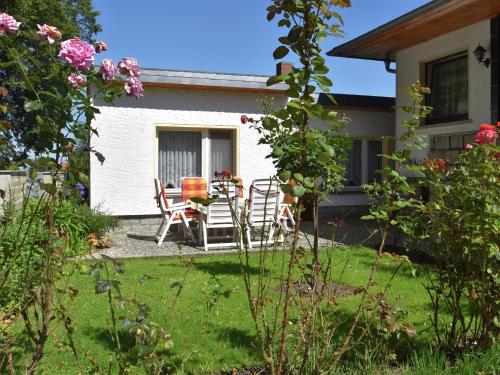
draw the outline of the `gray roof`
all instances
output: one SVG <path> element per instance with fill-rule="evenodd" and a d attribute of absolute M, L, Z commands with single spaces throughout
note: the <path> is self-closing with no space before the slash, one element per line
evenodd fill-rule
<path fill-rule="evenodd" d="M 272 91 L 283 91 L 287 89 L 287 85 L 283 84 L 279 84 L 267 87 L 266 82 L 270 76 L 239 74 L 205 72 L 186 71 L 159 69 L 154 69 L 146 68 L 141 70 L 141 81 L 145 83 L 173 85 L 180 85 L 227 88 Z"/>

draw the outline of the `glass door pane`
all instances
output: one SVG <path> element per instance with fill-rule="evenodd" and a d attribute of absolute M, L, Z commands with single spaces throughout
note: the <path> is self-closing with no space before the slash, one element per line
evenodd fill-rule
<path fill-rule="evenodd" d="M 180 188 L 182 177 L 186 177 L 201 176 L 201 132 L 197 131 L 161 131 L 159 134 L 159 152 L 158 173 L 160 180 L 164 183 L 165 187 L 172 188 Z"/>
<path fill-rule="evenodd" d="M 210 166 L 209 164 L 210 179 L 214 178 L 215 172 L 219 172 L 225 169 L 229 170 L 233 174 L 235 173 L 233 159 L 233 140 L 232 131 L 210 131 L 209 135 L 210 139 Z"/>

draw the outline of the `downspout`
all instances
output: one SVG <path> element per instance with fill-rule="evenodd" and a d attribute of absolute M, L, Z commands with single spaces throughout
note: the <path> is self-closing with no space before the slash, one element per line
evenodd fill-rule
<path fill-rule="evenodd" d="M 392 61 L 391 61 L 390 57 L 390 53 L 389 52 L 386 56 L 386 59 L 384 60 L 385 68 L 388 73 L 396 74 L 397 70 L 396 69 L 391 67 L 390 65 Z"/>

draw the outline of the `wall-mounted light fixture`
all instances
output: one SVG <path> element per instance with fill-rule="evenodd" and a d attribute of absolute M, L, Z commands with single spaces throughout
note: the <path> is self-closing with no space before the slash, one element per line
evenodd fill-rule
<path fill-rule="evenodd" d="M 478 62 L 478 63 L 482 63 L 488 68 L 491 62 L 490 58 L 485 58 L 487 52 L 485 48 L 479 44 L 473 52 L 475 57 Z"/>

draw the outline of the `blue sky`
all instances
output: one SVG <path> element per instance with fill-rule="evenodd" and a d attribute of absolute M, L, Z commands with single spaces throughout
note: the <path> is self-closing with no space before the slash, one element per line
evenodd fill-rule
<path fill-rule="evenodd" d="M 274 73 L 276 64 L 271 54 L 278 45 L 277 39 L 284 32 L 273 22 L 266 22 L 266 10 L 270 0 L 145 0 L 141 2 L 134 0 L 94 0 L 95 7 L 101 14 L 98 19 L 104 30 L 98 37 L 109 43 L 109 52 L 100 56 L 118 60 L 123 56 L 136 57 L 142 67 L 270 75 Z M 386 72 L 383 63 L 352 59 L 328 58 L 330 77 L 334 81 L 333 92 L 372 95 L 394 96 L 395 92 L 394 75 Z M 325 42 L 324 51 L 353 38 L 424 4 L 430 0 L 352 0 L 352 8 L 341 11 L 345 21 L 345 39 L 330 39 Z"/>

